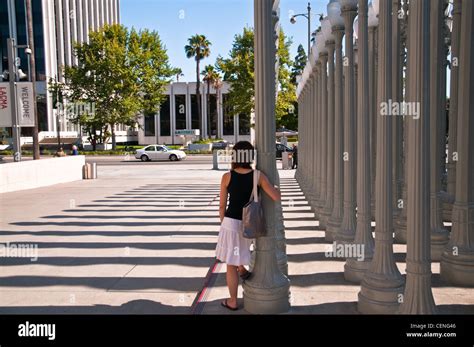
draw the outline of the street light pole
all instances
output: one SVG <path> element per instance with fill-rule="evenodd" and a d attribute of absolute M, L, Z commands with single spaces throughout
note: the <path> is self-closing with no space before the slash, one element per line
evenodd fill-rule
<path fill-rule="evenodd" d="M 258 169 L 262 170 L 274 185 L 278 180 L 278 173 L 276 169 L 275 137 L 276 73 L 275 69 L 276 61 L 276 45 L 278 33 L 275 29 L 278 22 L 278 8 L 279 0 L 254 0 L 255 34 L 255 120 L 256 148 L 258 152 Z M 248 280 L 244 282 L 244 308 L 248 313 L 267 314 L 286 313 L 290 308 L 289 297 L 289 280 L 278 268 L 276 253 L 276 235 L 278 219 L 276 204 L 267 196 L 263 194 L 262 199 L 267 235 L 256 239 L 255 245 L 256 249 L 255 262 L 252 272 L 253 276 Z"/>
<path fill-rule="evenodd" d="M 12 113 L 12 126 L 13 148 L 13 153 L 14 161 L 17 162 L 21 161 L 21 149 L 20 128 L 18 116 L 17 112 L 16 91 L 16 86 L 17 78 L 15 56 L 15 39 L 11 38 L 7 38 L 9 77 L 11 105 Z"/>
<path fill-rule="evenodd" d="M 308 59 L 309 59 L 311 48 L 311 5 L 309 1 L 308 4 L 307 10 L 308 28 L 308 51 L 308 55 L 307 53 Z"/>
<path fill-rule="evenodd" d="M 293 24 L 297 23 L 296 22 L 296 18 L 301 16 L 306 18 L 308 22 L 307 43 L 307 60 L 308 62 L 310 58 L 311 48 L 311 38 L 312 34 L 311 29 L 311 19 L 312 11 L 310 2 L 308 2 L 307 11 L 307 13 L 302 13 L 291 16 L 290 21 Z M 319 14 L 320 18 L 321 21 L 323 17 L 323 14 Z"/>
<path fill-rule="evenodd" d="M 29 57 L 30 73 L 31 78 L 30 81 L 32 83 L 33 103 L 33 114 L 34 118 L 33 137 L 33 159 L 36 160 L 40 159 L 39 142 L 39 137 L 38 133 L 39 123 L 37 107 L 36 90 L 36 72 L 35 55 L 35 51 L 33 31 L 33 20 L 32 11 L 31 0 L 26 0 L 27 29 L 28 31 L 28 44 L 30 51 Z"/>

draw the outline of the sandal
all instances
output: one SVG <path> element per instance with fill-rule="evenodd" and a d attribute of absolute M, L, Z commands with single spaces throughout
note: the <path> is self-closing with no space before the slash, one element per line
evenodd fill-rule
<path fill-rule="evenodd" d="M 236 311 L 240 308 L 236 307 L 232 307 L 227 304 L 227 299 L 225 299 L 222 303 L 221 301 L 221 306 L 222 306 L 232 311 Z"/>

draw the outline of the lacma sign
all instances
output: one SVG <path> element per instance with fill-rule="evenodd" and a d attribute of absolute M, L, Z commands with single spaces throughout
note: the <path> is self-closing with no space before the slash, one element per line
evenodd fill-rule
<path fill-rule="evenodd" d="M 34 108 L 33 87 L 31 82 L 18 82 L 16 85 L 16 92 L 17 108 L 19 124 L 22 127 L 30 127 L 34 126 Z M 11 96 L 9 83 L 0 83 L 0 127 L 12 127 L 12 108 L 11 106 L 13 101 Z"/>

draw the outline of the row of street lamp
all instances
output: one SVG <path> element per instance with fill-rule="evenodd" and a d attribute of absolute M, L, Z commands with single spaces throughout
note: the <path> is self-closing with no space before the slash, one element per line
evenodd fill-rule
<path fill-rule="evenodd" d="M 472 91 L 472 23 L 474 6 L 471 0 L 455 0 L 451 24 L 445 22 L 444 13 L 447 0 L 381 0 L 330 0 L 327 6 L 327 17 L 323 18 L 308 56 L 308 62 L 298 79 L 299 125 L 300 132 L 299 163 L 296 177 L 325 232 L 325 240 L 343 245 L 360 245 L 364 253 L 363 261 L 347 258 L 344 274 L 346 280 L 361 284 L 357 309 L 363 313 L 434 313 L 436 309 L 431 290 L 431 261 L 440 261 L 441 278 L 454 285 L 474 286 L 474 262 L 473 225 L 468 216 L 473 216 L 474 196 L 465 191 L 472 192 L 474 141 L 470 140 L 474 123 L 469 119 L 473 105 L 468 96 Z M 451 30 L 451 88 L 458 86 L 450 95 L 449 153 L 461 156 L 455 162 L 449 157 L 447 198 L 442 199 L 441 176 L 445 147 L 445 121 L 447 44 L 444 30 Z M 382 105 L 390 102 L 418 104 L 419 110 L 417 116 L 410 114 L 382 114 Z M 406 280 L 400 275 L 393 253 L 394 231 L 396 241 L 407 244 Z M 443 220 L 452 220 L 451 236 L 443 225 Z M 372 233 L 372 216 L 375 220 L 375 238 Z"/>

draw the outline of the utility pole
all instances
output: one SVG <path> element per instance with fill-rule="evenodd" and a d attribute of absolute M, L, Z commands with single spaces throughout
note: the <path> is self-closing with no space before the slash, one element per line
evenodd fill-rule
<path fill-rule="evenodd" d="M 10 92 L 10 101 L 12 113 L 12 126 L 13 148 L 13 157 L 15 162 L 21 161 L 21 142 L 20 138 L 21 134 L 17 111 L 16 92 L 16 84 L 17 80 L 15 52 L 15 40 L 11 38 L 7 38 L 9 76 Z"/>
<path fill-rule="evenodd" d="M 35 51 L 33 31 L 33 20 L 32 11 L 31 0 L 26 0 L 27 29 L 28 33 L 28 44 L 30 51 L 29 57 L 30 67 L 30 75 L 31 77 L 30 82 L 32 83 L 33 101 L 33 114 L 34 118 L 33 137 L 33 159 L 36 160 L 40 159 L 39 142 L 39 137 L 38 133 L 39 123 L 37 106 L 36 91 L 36 74 L 35 55 Z"/>

